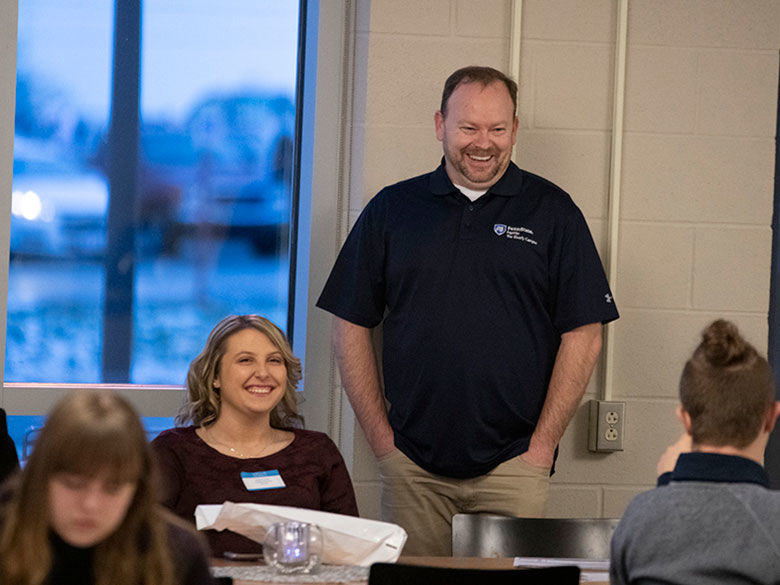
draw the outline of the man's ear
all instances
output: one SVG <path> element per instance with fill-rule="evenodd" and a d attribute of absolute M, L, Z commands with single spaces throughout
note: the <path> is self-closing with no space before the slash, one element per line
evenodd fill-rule
<path fill-rule="evenodd" d="M 681 404 L 676 407 L 676 414 L 678 418 L 682 423 L 687 434 L 691 436 L 691 418 L 688 412 L 684 410 Z"/>
<path fill-rule="evenodd" d="M 444 136 L 444 117 L 441 111 L 437 110 L 434 115 L 435 128 L 437 140 L 442 141 Z"/>

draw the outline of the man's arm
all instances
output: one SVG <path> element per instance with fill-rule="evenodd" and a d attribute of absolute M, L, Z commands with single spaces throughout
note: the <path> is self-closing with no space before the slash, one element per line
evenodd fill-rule
<path fill-rule="evenodd" d="M 371 447 L 376 457 L 381 457 L 391 452 L 394 448 L 394 435 L 388 421 L 384 398 L 380 383 L 371 330 L 334 316 L 332 332 L 332 340 L 343 386 L 352 407 Z"/>
<path fill-rule="evenodd" d="M 546 397 L 538 423 L 531 439 L 528 451 L 521 456 L 524 460 L 533 465 L 550 468 L 553 464 L 554 452 L 566 428 L 579 405 L 601 350 L 602 340 L 600 323 L 593 323 L 576 328 L 563 334 L 554 365 Z"/>

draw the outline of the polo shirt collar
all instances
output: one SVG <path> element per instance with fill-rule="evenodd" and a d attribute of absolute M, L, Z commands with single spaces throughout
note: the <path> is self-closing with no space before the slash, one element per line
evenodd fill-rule
<path fill-rule="evenodd" d="M 769 480 L 768 475 L 763 467 L 753 460 L 739 456 L 710 453 L 691 452 L 693 453 L 682 453 L 679 457 L 673 471 L 669 474 L 664 474 L 665 484 L 669 481 L 677 482 L 692 481 L 719 482 L 724 483 L 754 483 L 769 488 Z M 663 485 L 661 477 L 658 485 Z"/>
<path fill-rule="evenodd" d="M 486 193 L 494 194 L 502 196 L 514 196 L 520 194 L 520 188 L 523 178 L 523 171 L 512 161 L 502 176 Z M 431 174 L 430 178 L 429 187 L 431 192 L 436 195 L 446 195 L 458 191 L 450 179 L 446 171 L 444 157 L 442 157 L 439 167 Z"/>
<path fill-rule="evenodd" d="M 501 196 L 515 196 L 520 194 L 523 178 L 523 172 L 514 162 L 510 161 L 510 163 L 503 175 L 488 191 Z"/>

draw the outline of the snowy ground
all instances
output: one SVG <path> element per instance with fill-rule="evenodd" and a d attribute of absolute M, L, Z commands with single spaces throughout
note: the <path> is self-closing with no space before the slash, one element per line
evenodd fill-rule
<path fill-rule="evenodd" d="M 201 349 L 211 328 L 225 315 L 237 313 L 260 313 L 285 328 L 287 316 L 288 260 L 255 255 L 242 241 L 228 241 L 218 246 L 208 246 L 198 254 L 185 251 L 177 257 L 142 261 L 136 265 L 133 350 L 130 382 L 141 384 L 183 384 L 190 362 Z M 9 282 L 5 375 L 6 382 L 41 382 L 100 383 L 102 322 L 103 268 L 99 261 L 25 260 L 12 261 Z M 9 423 L 17 448 L 21 451 L 24 433 L 42 421 L 41 417 L 9 417 Z M 144 421 L 151 434 L 172 425 L 172 419 L 150 419 Z"/>

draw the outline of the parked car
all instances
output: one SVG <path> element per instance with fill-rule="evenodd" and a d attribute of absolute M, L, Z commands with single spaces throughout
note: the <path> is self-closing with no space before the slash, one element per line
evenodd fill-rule
<path fill-rule="evenodd" d="M 12 192 L 12 208 L 10 242 L 11 256 L 96 257 L 104 253 L 106 241 L 106 216 L 108 197 L 108 188 L 105 178 L 97 172 L 55 159 L 48 159 L 25 151 L 24 141 L 16 138 Z"/>
<path fill-rule="evenodd" d="M 136 251 L 142 254 L 177 254 L 181 238 L 241 238 L 249 240 L 257 252 L 274 254 L 287 247 L 290 212 L 295 107 L 288 97 L 252 93 L 240 95 L 212 96 L 196 106 L 183 126 L 164 121 L 145 121 L 140 128 L 137 190 L 133 219 L 136 236 Z M 83 161 L 71 160 L 61 152 L 69 150 L 52 142 L 15 136 L 11 254 L 62 257 L 98 257 L 105 252 L 109 197 L 107 136 L 98 141 L 98 146 Z"/>
<path fill-rule="evenodd" d="M 295 114 L 293 102 L 285 97 L 251 93 L 246 94 L 210 97 L 195 107 L 186 124 L 186 131 L 199 155 L 195 182 L 182 191 L 182 202 L 178 220 L 182 233 L 213 234 L 217 236 L 248 239 L 258 253 L 277 253 L 287 245 L 290 211 L 294 122 Z"/>

